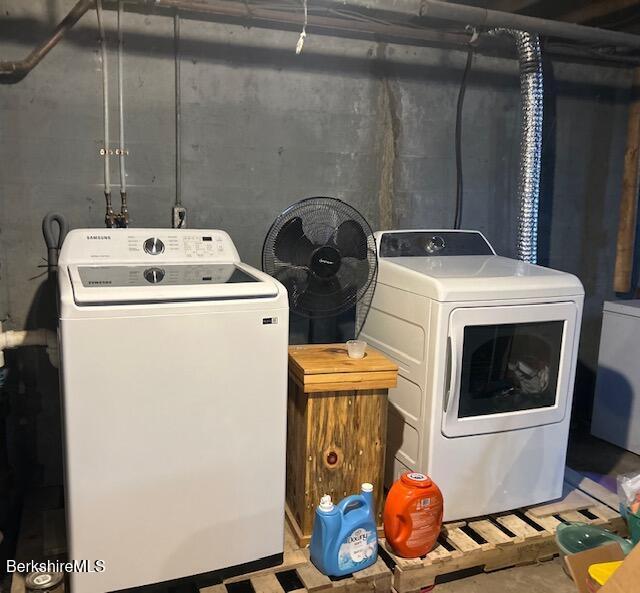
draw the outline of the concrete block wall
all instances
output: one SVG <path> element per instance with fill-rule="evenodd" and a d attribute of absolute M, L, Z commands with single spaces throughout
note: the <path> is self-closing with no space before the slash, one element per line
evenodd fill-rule
<path fill-rule="evenodd" d="M 183 20 L 181 50 L 183 116 L 183 198 L 189 226 L 229 230 L 244 260 L 258 266 L 263 238 L 272 220 L 290 203 L 311 195 L 336 196 L 358 207 L 375 228 L 449 227 L 453 220 L 455 193 L 454 125 L 456 96 L 465 58 L 464 52 L 404 46 L 310 34 L 300 57 L 294 54 L 298 33 L 191 20 Z M 40 323 L 50 313 L 50 294 L 43 293 L 40 266 L 46 253 L 40 230 L 42 215 L 51 210 L 64 213 L 73 228 L 103 226 L 102 162 L 98 152 L 102 144 L 101 77 L 95 12 L 90 12 L 26 79 L 17 84 L 0 86 L 0 317 L 15 327 Z M 590 390 L 596 363 L 602 300 L 612 297 L 612 277 L 631 73 L 627 69 L 547 60 L 547 102 L 540 232 L 540 263 L 579 275 L 587 291 L 576 414 L 586 420 L 590 412 Z M 125 94 L 128 184 L 132 226 L 169 226 L 174 195 L 174 88 L 173 21 L 168 17 L 125 13 Z M 501 255 L 514 255 L 518 161 L 519 88 L 517 63 L 512 58 L 475 57 L 465 103 L 463 144 L 465 184 L 463 226 L 483 231 Z M 3 59 L 21 58 L 52 29 L 73 4 L 72 0 L 0 0 L 0 54 Z M 52 425 L 57 413 L 55 375 L 38 370 L 46 362 L 26 353 L 24 367 L 44 401 L 38 423 Z M 117 141 L 115 58 L 115 13 L 107 11 L 112 91 L 113 147 Z M 50 446 L 58 438 L 40 430 L 43 481 L 55 481 L 60 473 Z M 117 165 L 113 159 L 112 178 L 117 185 Z"/>

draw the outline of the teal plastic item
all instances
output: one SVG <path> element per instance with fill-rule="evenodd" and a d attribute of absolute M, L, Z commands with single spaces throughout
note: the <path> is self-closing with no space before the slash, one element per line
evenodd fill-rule
<path fill-rule="evenodd" d="M 620 545 L 625 555 L 629 553 L 634 546 L 630 541 L 600 527 L 580 522 L 572 522 L 574 523 L 561 524 L 556 527 L 556 541 L 560 550 L 563 555 L 573 554 L 597 547 L 605 544 L 615 542 Z"/>
<path fill-rule="evenodd" d="M 635 514 L 631 512 L 629 508 L 624 508 L 621 513 L 625 519 L 629 528 L 632 543 L 634 546 L 640 542 L 640 514 Z"/>
<path fill-rule="evenodd" d="M 316 511 L 310 546 L 310 559 L 319 571 L 328 576 L 344 576 L 368 567 L 376 562 L 378 548 L 372 484 L 364 483 L 360 494 L 347 497 L 334 506 L 329 496 L 323 497 Z"/>

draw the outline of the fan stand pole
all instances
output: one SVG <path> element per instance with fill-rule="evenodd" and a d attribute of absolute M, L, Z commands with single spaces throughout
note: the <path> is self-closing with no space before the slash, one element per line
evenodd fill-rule
<path fill-rule="evenodd" d="M 310 344 L 315 344 L 316 342 L 316 332 L 317 334 L 316 320 L 312 318 L 309 318 L 309 326 L 308 324 L 309 330 L 308 335 Z"/>

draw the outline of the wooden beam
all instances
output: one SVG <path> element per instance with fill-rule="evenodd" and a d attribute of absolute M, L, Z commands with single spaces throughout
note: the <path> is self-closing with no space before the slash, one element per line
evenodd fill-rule
<path fill-rule="evenodd" d="M 580 7 L 557 17 L 558 20 L 582 24 L 596 19 L 605 17 L 620 11 L 640 5 L 640 0 L 593 0 Z"/>
<path fill-rule="evenodd" d="M 623 178 L 618 229 L 616 257 L 614 279 L 614 291 L 621 293 L 630 292 L 633 270 L 635 241 L 640 169 L 640 66 L 634 70 L 632 89 L 632 98 L 629 110 L 627 130 L 627 139 L 624 163 Z"/>

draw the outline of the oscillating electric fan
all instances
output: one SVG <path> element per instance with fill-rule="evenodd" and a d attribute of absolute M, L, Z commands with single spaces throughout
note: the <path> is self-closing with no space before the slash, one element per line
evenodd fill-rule
<path fill-rule="evenodd" d="M 262 256 L 263 270 L 278 279 L 288 290 L 290 309 L 290 343 L 321 343 L 342 342 L 357 337 L 364 323 L 372 301 L 377 273 L 377 260 L 375 242 L 371 228 L 362 215 L 354 208 L 338 199 L 326 197 L 314 197 L 302 200 L 288 207 L 273 223 L 264 242 Z"/>

